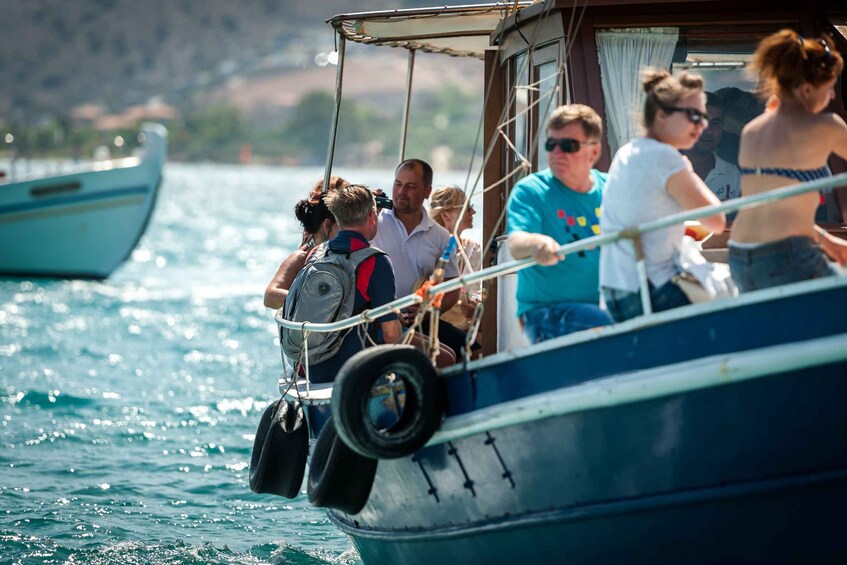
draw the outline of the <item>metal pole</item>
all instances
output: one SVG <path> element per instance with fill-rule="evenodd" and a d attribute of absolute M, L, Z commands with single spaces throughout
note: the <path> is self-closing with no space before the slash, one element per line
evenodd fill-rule
<path fill-rule="evenodd" d="M 412 83 L 416 49 L 410 49 L 409 54 L 406 87 L 404 108 L 400 143 L 399 158 L 398 162 L 402 163 L 405 159 L 405 153 L 408 123 L 410 108 Z"/>
<path fill-rule="evenodd" d="M 340 35 L 340 39 L 338 49 L 338 57 L 335 96 L 335 103 L 333 111 L 333 116 L 328 147 L 324 181 L 323 186 L 323 192 L 327 192 L 333 163 L 341 101 L 343 76 L 344 58 L 346 40 L 344 35 Z"/>

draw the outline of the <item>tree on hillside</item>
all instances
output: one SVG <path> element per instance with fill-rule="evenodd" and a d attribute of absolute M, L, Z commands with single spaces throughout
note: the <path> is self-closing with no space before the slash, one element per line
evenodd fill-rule
<path fill-rule="evenodd" d="M 294 110 L 283 131 L 284 145 L 287 151 L 303 165 L 321 165 L 325 161 L 331 126 L 334 106 L 334 98 L 332 93 L 325 91 L 314 91 L 303 96 Z M 361 164 L 370 144 L 376 142 L 382 145 L 380 137 L 384 129 L 384 119 L 379 117 L 372 109 L 348 100 L 342 104 L 336 146 L 336 153 L 339 162 L 354 165 Z"/>

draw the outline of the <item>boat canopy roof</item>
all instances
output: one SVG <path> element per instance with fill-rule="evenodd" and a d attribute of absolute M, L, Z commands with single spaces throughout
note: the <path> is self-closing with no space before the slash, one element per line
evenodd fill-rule
<path fill-rule="evenodd" d="M 531 5 L 532 1 L 520 1 L 458 6 L 448 6 L 428 8 L 388 10 L 337 15 L 326 21 L 347 39 L 360 43 L 385 45 L 434 53 L 441 53 L 453 56 L 483 58 L 485 49 L 489 47 L 489 37 L 503 18 L 518 9 Z"/>

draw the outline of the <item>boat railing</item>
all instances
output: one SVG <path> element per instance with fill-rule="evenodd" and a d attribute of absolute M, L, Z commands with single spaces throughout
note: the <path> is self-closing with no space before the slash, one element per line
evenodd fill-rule
<path fill-rule="evenodd" d="M 644 234 L 689 221 L 696 220 L 720 213 L 726 213 L 759 206 L 815 191 L 828 190 L 847 184 L 847 172 L 830 177 L 801 183 L 758 194 L 742 197 L 715 205 L 684 211 L 626 229 L 597 235 L 561 246 L 558 251 L 562 256 L 627 239 L 632 240 Z M 414 294 L 399 298 L 385 305 L 365 311 L 353 317 L 329 323 L 295 322 L 283 319 L 283 309 L 278 310 L 275 315 L 277 325 L 288 329 L 312 332 L 328 332 L 344 330 L 360 324 L 371 322 L 385 315 L 428 300 L 440 293 L 444 293 L 519 271 L 538 264 L 531 256 L 496 265 L 434 285 L 427 290 L 425 297 Z M 641 276 L 641 286 L 642 302 L 649 293 L 646 283 L 646 276 Z M 645 300 L 648 306 L 644 314 L 649 313 L 649 300 Z"/>

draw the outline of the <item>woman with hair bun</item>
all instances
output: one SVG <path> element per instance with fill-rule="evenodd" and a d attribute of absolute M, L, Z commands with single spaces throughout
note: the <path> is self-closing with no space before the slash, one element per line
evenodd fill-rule
<path fill-rule="evenodd" d="M 769 100 L 768 110 L 744 126 L 740 140 L 739 163 L 743 196 L 762 193 L 792 184 L 830 176 L 827 160 L 832 152 L 847 160 L 847 125 L 839 115 L 824 111 L 834 97 L 834 85 L 843 68 L 843 60 L 828 37 L 812 39 L 804 38 L 791 30 L 785 29 L 761 40 L 749 68 L 760 77 L 760 96 Z M 837 274 L 839 269 L 827 259 L 827 255 L 842 265 L 847 264 L 847 244 L 815 225 L 814 217 L 820 202 L 818 193 L 808 193 L 758 207 L 740 210 L 733 226 L 729 248 L 729 263 L 733 279 L 741 292 Z"/>
<path fill-rule="evenodd" d="M 300 247 L 289 255 L 280 266 L 266 289 L 264 296 L 264 305 L 269 308 L 278 309 L 282 307 L 291 285 L 298 272 L 302 269 L 311 250 L 319 244 L 332 238 L 338 231 L 338 226 L 334 217 L 324 202 L 323 179 L 319 179 L 314 185 L 307 198 L 299 200 L 294 209 L 296 217 L 303 227 L 303 235 Z M 333 191 L 350 184 L 340 177 L 332 176 L 329 183 L 328 191 Z"/>
<path fill-rule="evenodd" d="M 675 77 L 665 70 L 648 69 L 643 74 L 643 87 L 646 93 L 643 116 L 645 135 L 631 141 L 617 152 L 610 167 L 601 210 L 601 231 L 608 232 L 620 230 L 687 210 L 720 203 L 718 199 L 694 172 L 691 163 L 679 151 L 693 147 L 708 123 L 702 77 L 685 72 Z M 640 242 L 650 286 L 652 311 L 661 311 L 691 303 L 688 298 L 672 279 L 679 272 L 674 260 L 682 243 L 685 229 L 681 224 L 641 235 Z M 642 314 L 634 242 L 623 240 L 602 247 L 600 259 L 600 285 L 606 307 L 614 319 L 619 322 Z M 719 214 L 700 220 L 703 226 L 712 231 L 722 231 L 725 226 L 725 215 Z"/>

